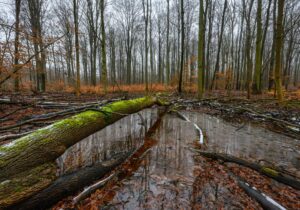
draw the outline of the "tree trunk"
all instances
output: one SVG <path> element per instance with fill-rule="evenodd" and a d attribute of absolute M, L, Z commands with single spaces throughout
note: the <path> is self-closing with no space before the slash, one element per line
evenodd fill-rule
<path fill-rule="evenodd" d="M 21 0 L 15 0 L 16 19 L 15 28 L 15 37 L 14 48 L 15 46 L 14 53 L 14 67 L 16 70 L 19 64 L 19 56 L 20 58 L 19 51 L 19 36 L 20 32 L 19 30 L 20 16 Z M 20 89 L 20 80 L 19 73 L 17 73 L 15 79 L 15 90 L 17 93 Z"/>
<path fill-rule="evenodd" d="M 104 13 L 104 0 L 101 0 L 100 3 L 101 22 L 101 57 L 102 55 L 101 60 L 101 81 L 104 88 L 104 91 L 106 94 L 107 90 L 107 72 L 106 55 L 106 37 L 105 30 Z"/>
<path fill-rule="evenodd" d="M 203 0 L 200 0 L 199 17 L 199 31 L 198 50 L 198 99 L 201 99 L 203 96 L 203 88 L 204 90 L 203 83 L 203 76 L 204 66 L 203 64 L 205 40 L 204 39 L 205 30 L 204 21 L 204 11 Z"/>
<path fill-rule="evenodd" d="M 273 13 L 273 39 L 271 53 L 270 63 L 269 74 L 269 80 L 268 89 L 270 92 L 274 85 L 274 68 L 275 58 L 276 40 L 276 16 L 277 0 L 274 0 Z"/>
<path fill-rule="evenodd" d="M 215 67 L 212 81 L 210 90 L 211 89 L 213 89 L 213 86 L 215 82 L 216 84 L 216 89 L 218 89 L 217 84 L 217 75 L 219 72 L 220 53 L 222 45 L 223 37 L 224 28 L 225 22 L 225 17 L 227 6 L 227 0 L 225 0 L 224 5 L 222 16 L 222 20 L 221 24 L 220 35 L 218 38 L 218 44 L 217 55 Z"/>
<path fill-rule="evenodd" d="M 170 40 L 169 42 L 170 36 L 170 0 L 167 0 L 167 30 L 166 37 L 167 35 L 166 40 L 166 84 L 169 85 L 170 83 Z"/>
<path fill-rule="evenodd" d="M 76 62 L 76 95 L 79 96 L 80 94 L 80 64 L 79 55 L 79 51 L 80 45 L 79 47 L 79 42 L 78 21 L 78 1 L 74 0 L 73 0 L 73 10 L 74 16 L 75 34 L 75 44 Z"/>
<path fill-rule="evenodd" d="M 179 81 L 178 92 L 181 93 L 182 91 L 182 82 L 184 66 L 184 48 L 185 32 L 184 15 L 184 2 L 185 1 L 181 0 L 181 53 L 180 64 L 180 68 Z"/>
<path fill-rule="evenodd" d="M 145 61 L 145 90 L 147 93 L 149 89 L 148 84 L 149 80 L 148 82 L 148 28 L 149 12 L 149 4 L 148 0 L 143 0 L 143 11 L 144 15 L 145 29 Z"/>
<path fill-rule="evenodd" d="M 159 100 L 155 97 L 145 97 L 126 101 L 119 101 L 95 110 L 90 110 L 60 121 L 44 128 L 38 130 L 26 136 L 16 140 L 11 143 L 0 147 L 0 207 L 4 208 L 30 197 L 50 185 L 57 178 L 55 160 L 64 153 L 66 149 L 88 136 L 101 129 L 111 124 L 129 114 L 134 113 L 151 106 L 155 104 L 161 104 Z"/>
<path fill-rule="evenodd" d="M 284 4 L 284 0 L 278 0 L 278 5 L 277 9 L 278 9 L 276 28 L 276 44 L 275 67 L 275 78 L 277 97 L 279 101 L 283 101 L 282 86 L 281 75 L 282 61 L 281 52 L 283 44 L 283 25 Z"/>
<path fill-rule="evenodd" d="M 253 89 L 255 93 L 260 94 L 261 94 L 261 83 L 262 65 L 262 40 L 263 36 L 262 31 L 262 0 L 258 0 L 257 3 L 257 27 L 256 46 L 255 69 L 254 84 Z"/>
<path fill-rule="evenodd" d="M 246 53 L 246 72 L 247 80 L 246 84 L 247 88 L 247 98 L 250 99 L 251 95 L 252 76 L 252 68 L 251 51 L 251 22 L 250 17 L 251 19 L 251 13 L 254 1 L 255 0 L 251 0 L 248 12 L 246 16 L 246 42 L 245 46 L 246 50 L 245 55 Z M 243 2 L 244 4 L 245 6 L 245 2 Z"/>

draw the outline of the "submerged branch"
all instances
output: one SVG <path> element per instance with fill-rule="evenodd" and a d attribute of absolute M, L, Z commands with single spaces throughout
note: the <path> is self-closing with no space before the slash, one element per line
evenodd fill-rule
<path fill-rule="evenodd" d="M 289 175 L 285 174 L 284 173 L 271 168 L 262 166 L 258 164 L 249 162 L 245 160 L 239 158 L 224 154 L 209 152 L 193 149 L 193 151 L 199 153 L 203 156 L 214 159 L 219 159 L 226 162 L 232 162 L 252 169 L 261 173 L 262 174 L 267 176 L 277 181 L 292 187 L 298 190 L 300 190 L 300 181 L 296 178 Z"/>

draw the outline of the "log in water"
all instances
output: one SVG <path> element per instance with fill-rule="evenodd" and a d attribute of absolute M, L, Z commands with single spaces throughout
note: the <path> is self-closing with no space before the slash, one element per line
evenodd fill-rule
<path fill-rule="evenodd" d="M 5 208 L 29 198 L 33 195 L 51 185 L 57 178 L 56 165 L 55 160 L 64 153 L 66 149 L 95 132 L 107 126 L 128 115 L 139 111 L 155 104 L 162 104 L 156 97 L 145 97 L 137 99 L 112 103 L 104 107 L 94 110 L 87 111 L 66 119 L 62 120 L 47 127 L 38 130 L 26 136 L 16 140 L 9 144 L 0 147 L 0 208 Z"/>

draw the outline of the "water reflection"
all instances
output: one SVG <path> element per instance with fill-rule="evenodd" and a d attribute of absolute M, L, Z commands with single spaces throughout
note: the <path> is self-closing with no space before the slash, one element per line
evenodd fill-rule
<path fill-rule="evenodd" d="M 174 116 L 168 115 L 163 120 L 156 132 L 153 138 L 158 139 L 158 144 L 154 146 L 150 152 L 145 156 L 143 164 L 139 168 L 134 174 L 134 175 L 123 182 L 123 186 L 119 189 L 117 191 L 115 196 L 108 206 L 112 209 L 185 209 L 189 204 L 192 197 L 192 186 L 194 179 L 194 162 L 193 153 L 186 147 L 192 144 L 197 138 L 196 134 L 193 130 L 191 132 L 191 125 L 181 120 Z"/>
<path fill-rule="evenodd" d="M 208 138 L 208 150 L 220 153 L 224 153 L 249 160 L 258 161 L 262 161 L 269 165 L 274 165 L 281 167 L 294 173 L 300 170 L 299 162 L 300 152 L 300 141 L 292 138 L 269 131 L 263 128 L 253 126 L 250 124 L 233 126 L 232 124 L 228 123 L 223 120 L 201 113 L 184 112 L 190 120 L 197 123 L 203 130 Z"/>
<path fill-rule="evenodd" d="M 247 208 L 247 202 L 252 204 L 251 208 L 259 209 L 258 204 L 251 201 L 247 195 L 239 190 L 237 186 L 232 185 L 232 178 L 217 164 L 213 165 L 209 162 L 199 156 L 194 156 L 194 153 L 188 148 L 193 146 L 194 142 L 199 141 L 193 125 L 172 115 L 166 115 L 163 119 L 161 124 L 154 135 L 154 137 L 158 142 L 144 158 L 144 160 L 140 166 L 131 177 L 128 177 L 112 189 L 115 196 L 105 206 L 101 206 L 100 209 L 198 209 L 202 208 L 207 209 L 232 209 L 233 205 L 236 209 L 243 209 Z M 299 142 L 290 138 L 248 125 L 239 130 L 235 127 L 219 119 L 200 113 L 184 112 L 191 121 L 195 122 L 201 127 L 208 137 L 208 150 L 225 153 L 244 158 L 252 157 L 256 160 L 261 159 L 271 162 L 284 164 L 292 168 L 296 167 L 293 163 L 294 158 L 299 154 L 296 148 Z"/>
<path fill-rule="evenodd" d="M 98 132 L 91 135 L 85 139 L 74 145 L 67 150 L 61 157 L 56 160 L 59 166 L 59 173 L 60 175 L 75 171 L 82 167 L 89 166 L 102 161 L 108 160 L 122 152 L 127 152 L 136 149 L 143 144 L 144 136 L 146 131 L 151 127 L 158 117 L 158 109 L 146 109 L 138 113 L 130 115 L 107 127 Z"/>

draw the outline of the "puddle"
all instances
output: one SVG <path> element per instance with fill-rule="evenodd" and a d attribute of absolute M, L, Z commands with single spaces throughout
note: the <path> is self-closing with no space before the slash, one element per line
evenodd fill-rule
<path fill-rule="evenodd" d="M 56 160 L 59 167 L 59 174 L 62 175 L 72 172 L 84 167 L 93 165 L 97 163 L 111 159 L 121 153 L 128 152 L 136 149 L 143 145 L 145 133 L 154 123 L 158 117 L 158 109 L 146 109 L 135 114 L 130 115 L 105 128 L 100 131 L 93 134 L 69 148 L 61 157 Z"/>
<path fill-rule="evenodd" d="M 208 142 L 207 145 L 207 150 L 220 153 L 224 153 L 248 160 L 256 161 L 260 161 L 261 164 L 273 165 L 289 171 L 294 174 L 300 171 L 300 141 L 283 135 L 278 134 L 250 124 L 240 124 L 235 126 L 221 119 L 201 113 L 195 113 L 185 111 L 187 112 L 183 112 L 191 121 L 196 123 L 203 130 L 207 137 Z"/>
<path fill-rule="evenodd" d="M 153 138 L 157 140 L 157 144 L 148 152 L 139 168 L 134 172 L 132 176 L 126 178 L 108 191 L 114 191 L 114 195 L 111 199 L 99 208 L 102 209 L 210 209 L 260 209 L 259 205 L 251 200 L 241 189 L 233 185 L 233 181 L 222 165 L 212 164 L 197 156 L 190 149 L 199 138 L 195 129 L 191 123 L 184 121 L 173 115 L 166 115 L 163 119 Z M 266 161 L 280 163 L 285 166 L 298 169 L 298 166 L 294 164 L 295 159 L 299 154 L 296 148 L 298 142 L 292 139 L 246 124 L 244 128 L 237 130 L 237 128 L 222 120 L 202 113 L 183 112 L 191 121 L 197 123 L 208 137 L 208 150 L 222 152 L 244 158 L 263 159 Z"/>

